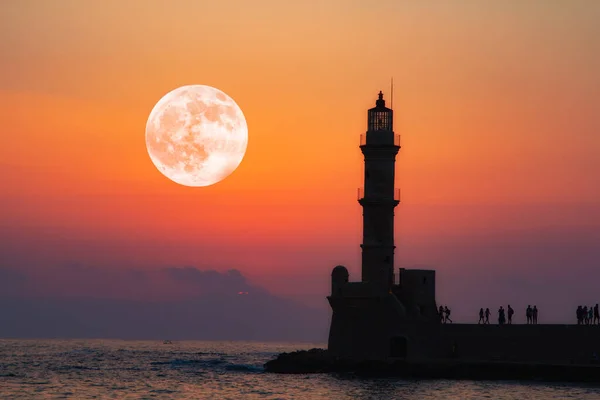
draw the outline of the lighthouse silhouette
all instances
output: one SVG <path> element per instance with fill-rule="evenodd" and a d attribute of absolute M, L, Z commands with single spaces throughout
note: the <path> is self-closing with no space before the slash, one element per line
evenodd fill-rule
<path fill-rule="evenodd" d="M 394 213 L 399 203 L 399 192 L 395 187 L 395 161 L 400 149 L 399 136 L 393 132 L 393 110 L 387 107 L 381 91 L 375 105 L 367 113 L 367 131 L 360 139 L 360 148 L 364 156 L 364 188 L 359 189 L 358 201 L 363 210 L 362 279 L 356 282 L 350 281 L 348 269 L 341 265 L 334 267 L 331 276 L 331 293 L 327 298 L 332 310 L 327 352 L 324 367 L 310 357 L 319 357 L 320 352 L 298 353 L 299 365 L 328 369 L 333 367 L 347 372 L 349 366 L 357 366 L 368 372 L 375 372 L 386 363 L 411 374 L 420 369 L 424 375 L 444 373 L 449 377 L 456 377 L 458 372 L 479 380 L 481 370 L 486 364 L 490 368 L 485 373 L 493 379 L 513 379 L 520 376 L 530 377 L 534 374 L 545 374 L 549 377 L 582 376 L 580 367 L 597 362 L 599 335 L 594 329 L 575 329 L 567 325 L 512 325 L 492 327 L 488 325 L 451 323 L 443 323 L 436 304 L 436 281 L 435 270 L 399 268 L 397 281 L 394 275 Z M 597 382 L 597 371 L 593 371 L 586 377 Z M 471 365 L 460 372 L 463 361 Z M 552 369 L 535 370 L 543 364 Z M 439 369 L 429 369 L 437 361 Z M 385 363 L 370 363 L 365 361 L 384 361 Z"/>
<path fill-rule="evenodd" d="M 381 90 L 374 107 L 367 111 L 367 132 L 360 137 L 360 148 L 364 156 L 364 187 L 358 190 L 358 200 L 363 212 L 362 269 L 362 279 L 358 282 L 350 282 L 348 269 L 340 264 L 333 269 L 331 279 L 331 295 L 327 297 L 333 312 L 329 334 L 328 349 L 333 356 L 350 359 L 367 360 L 405 359 L 410 353 L 408 329 L 416 323 L 425 322 L 436 324 L 440 323 L 435 300 L 435 270 L 400 269 L 397 284 L 394 272 L 394 212 L 400 201 L 399 191 L 395 186 L 395 167 L 396 157 L 400 149 L 400 140 L 393 130 L 393 110 L 387 107 Z"/>
<path fill-rule="evenodd" d="M 368 109 L 368 130 L 361 138 L 360 148 L 364 156 L 364 189 L 359 190 L 359 202 L 363 209 L 362 275 L 362 282 L 372 282 L 381 291 L 388 292 L 394 283 L 394 209 L 399 203 L 399 197 L 398 192 L 395 188 L 395 166 L 396 156 L 400 148 L 398 137 L 393 131 L 393 110 L 386 107 L 381 90 L 374 108 Z"/>

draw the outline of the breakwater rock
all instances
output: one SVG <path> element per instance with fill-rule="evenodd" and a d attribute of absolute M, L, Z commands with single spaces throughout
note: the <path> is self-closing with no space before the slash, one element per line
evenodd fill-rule
<path fill-rule="evenodd" d="M 327 350 L 315 348 L 314 349 L 297 351 L 289 353 L 282 353 L 278 355 L 276 359 L 268 361 L 264 366 L 266 372 L 283 373 L 293 374 L 294 373 L 320 373 L 335 372 L 340 367 L 328 353 Z"/>
<path fill-rule="evenodd" d="M 370 361 L 357 362 L 333 358 L 325 349 L 312 349 L 287 353 L 282 353 L 277 358 L 266 363 L 264 367 L 266 372 L 291 374 L 326 373 L 350 373 L 358 377 L 395 377 L 421 379 L 457 379 L 480 380 L 524 380 L 574 382 L 593 382 L 600 383 L 600 365 L 589 364 L 575 365 L 563 365 L 508 362 L 487 362 L 460 360 L 447 360 L 415 362 L 399 361 L 392 362 Z"/>

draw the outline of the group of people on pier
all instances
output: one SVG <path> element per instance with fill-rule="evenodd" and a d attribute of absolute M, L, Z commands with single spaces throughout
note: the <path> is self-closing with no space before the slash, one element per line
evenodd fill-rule
<path fill-rule="evenodd" d="M 450 323 L 454 322 L 450 319 L 451 310 L 446 306 L 444 306 L 440 305 L 438 311 L 439 316 L 442 323 Z"/>
<path fill-rule="evenodd" d="M 534 305 L 533 309 L 529 304 L 526 310 L 527 324 L 537 324 L 538 318 L 538 310 L 536 306 Z"/>
<path fill-rule="evenodd" d="M 576 311 L 577 321 L 577 325 L 600 325 L 600 312 L 599 303 L 594 306 L 578 306 Z M 506 310 L 501 305 L 498 311 L 498 325 L 512 324 L 515 311 L 509 304 Z M 532 308 L 529 304 L 525 311 L 527 324 L 538 324 L 538 309 L 535 304 Z M 450 323 L 454 322 L 450 318 L 450 309 L 446 306 L 439 305 L 438 313 L 442 323 Z M 484 309 L 480 307 L 478 324 L 490 324 L 490 320 L 491 312 L 489 308 Z"/>
<path fill-rule="evenodd" d="M 577 325 L 593 325 L 600 324 L 600 317 L 599 306 L 597 303 L 594 307 L 590 306 L 589 308 L 586 306 L 578 306 L 576 311 L 577 317 Z"/>
<path fill-rule="evenodd" d="M 508 324 L 512 324 L 513 315 L 515 313 L 513 308 L 509 304 L 506 310 L 501 305 L 498 311 L 498 324 L 501 325 Z M 480 307 L 479 314 L 479 319 L 478 324 L 490 324 L 489 318 L 491 314 L 489 308 L 484 309 Z M 537 308 L 534 306 L 533 310 L 529 305 L 526 311 L 527 319 L 528 323 L 535 321 L 534 323 L 537 323 Z M 535 316 L 535 319 L 532 317 Z"/>
<path fill-rule="evenodd" d="M 501 325 L 508 324 L 512 324 L 513 318 L 515 311 L 509 304 L 506 310 L 501 305 L 498 311 L 498 324 Z M 525 312 L 527 320 L 527 324 L 537 324 L 538 318 L 538 311 L 537 306 L 534 305 L 533 308 L 529 305 L 528 305 Z M 489 318 L 491 314 L 489 308 L 484 309 L 480 307 L 479 314 L 479 319 L 478 324 L 490 324 Z"/>

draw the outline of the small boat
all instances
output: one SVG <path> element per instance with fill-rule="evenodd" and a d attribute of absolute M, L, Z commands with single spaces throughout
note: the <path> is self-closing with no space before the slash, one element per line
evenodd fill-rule
<path fill-rule="evenodd" d="M 163 344 L 172 344 L 172 341 L 170 340 L 165 340 L 164 339 Z"/>

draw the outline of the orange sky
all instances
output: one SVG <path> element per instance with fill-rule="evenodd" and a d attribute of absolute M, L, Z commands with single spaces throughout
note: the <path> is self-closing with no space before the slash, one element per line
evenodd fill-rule
<path fill-rule="evenodd" d="M 346 262 L 357 280 L 361 215 L 355 196 L 363 175 L 358 136 L 366 130 L 366 110 L 372 106 L 380 89 L 388 96 L 390 76 L 395 77 L 395 131 L 403 136 L 396 170 L 403 201 L 397 213 L 397 240 L 406 243 L 440 235 L 490 233 L 498 230 L 551 225 L 600 224 L 599 215 L 577 209 L 579 203 L 600 204 L 600 113 L 600 3 L 596 1 L 504 1 L 495 3 L 414 1 L 309 0 L 300 2 L 275 0 L 203 1 L 107 0 L 103 2 L 8 0 L 0 4 L 0 103 L 1 229 L 26 251 L 33 248 L 58 259 L 110 265 L 133 265 L 150 268 L 166 264 L 185 264 L 208 268 L 235 268 L 275 291 L 294 291 L 280 280 L 295 277 L 327 286 L 331 266 Z M 146 120 L 154 104 L 168 91 L 185 84 L 207 84 L 221 89 L 235 99 L 244 112 L 249 126 L 249 147 L 240 168 L 224 181 L 209 188 L 187 188 L 171 182 L 157 171 L 146 153 L 144 134 Z M 543 204 L 570 207 L 570 212 L 536 211 Z"/>

